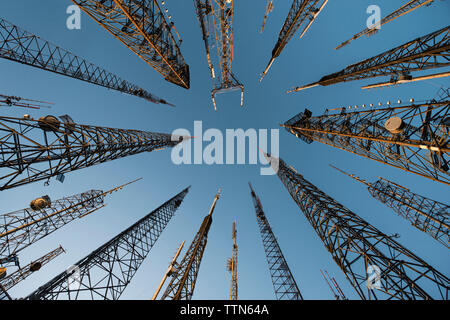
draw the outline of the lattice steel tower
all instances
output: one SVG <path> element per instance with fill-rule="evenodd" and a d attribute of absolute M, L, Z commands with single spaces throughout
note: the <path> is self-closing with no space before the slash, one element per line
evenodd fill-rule
<path fill-rule="evenodd" d="M 238 255 L 237 236 L 236 221 L 234 221 L 233 225 L 232 234 L 233 242 L 234 240 L 233 246 L 233 250 L 232 257 L 227 260 L 227 269 L 230 273 L 231 275 L 230 294 L 229 299 L 232 300 L 238 300 Z"/>
<path fill-rule="evenodd" d="M 382 19 L 379 23 L 375 24 L 372 28 L 367 28 L 360 32 L 356 34 L 350 39 L 344 42 L 334 49 L 336 50 L 341 48 L 347 45 L 352 41 L 357 39 L 365 35 L 370 36 L 378 32 L 379 28 L 384 25 L 394 20 L 415 10 L 421 7 L 426 5 L 430 5 L 434 0 L 412 0 L 409 1 L 398 9 L 388 15 Z"/>
<path fill-rule="evenodd" d="M 311 112 L 307 109 L 286 122 L 283 126 L 291 133 L 300 139 L 309 144 L 315 141 L 374 160 L 448 185 L 450 184 L 449 167 L 449 132 L 450 100 L 447 92 L 443 98 L 438 101 L 433 100 L 425 103 L 413 103 L 396 106 L 389 105 L 380 109 L 371 108 L 361 111 L 346 111 L 343 107 L 340 113 L 328 114 L 328 112 L 321 116 L 313 117 Z"/>
<path fill-rule="evenodd" d="M 244 87 L 234 75 L 231 70 L 232 62 L 234 58 L 233 35 L 234 0 L 193 0 L 197 15 L 200 25 L 205 46 L 207 59 L 214 87 L 211 93 L 214 109 L 217 111 L 215 96 L 220 93 L 237 90 L 241 90 L 241 107 L 243 104 L 243 99 Z M 210 38 L 217 50 L 217 57 L 216 59 L 220 69 L 220 78 L 216 78 L 216 72 L 211 57 L 211 50 Z"/>
<path fill-rule="evenodd" d="M 111 189 L 107 191 L 97 190 L 90 190 L 83 193 L 67 197 L 53 201 L 47 196 L 43 196 L 32 201 L 29 208 L 27 208 L 6 214 L 0 215 L 0 258 L 4 257 L 11 260 L 22 250 L 45 237 L 69 223 L 82 218 L 102 208 L 106 205 L 104 202 L 106 196 L 136 181 L 136 180 Z"/>
<path fill-rule="evenodd" d="M 166 22 L 164 15 L 159 6 L 157 0 L 71 0 L 77 5 L 87 14 L 127 47 L 158 72 L 168 81 L 189 90 L 190 82 L 189 67 L 184 60 L 178 45 L 171 31 L 171 25 Z"/>
<path fill-rule="evenodd" d="M 36 260 L 31 262 L 24 267 L 19 269 L 3 278 L 0 279 L 0 287 L 5 291 L 9 290 L 19 283 L 27 278 L 32 274 L 38 271 L 45 265 L 57 257 L 64 252 L 65 252 L 61 246 L 48 253 Z"/>
<path fill-rule="evenodd" d="M 410 73 L 412 72 L 444 67 L 449 66 L 450 48 L 450 25 L 434 32 L 403 44 L 395 48 L 363 61 L 353 64 L 338 72 L 323 77 L 317 82 L 300 87 L 296 87 L 287 93 L 294 92 L 318 86 L 327 86 L 339 83 L 376 77 L 385 76 L 391 76 L 390 82 L 368 86 L 362 88 L 371 88 L 381 86 L 390 85 L 432 78 L 449 76 L 450 72 L 424 77 L 418 78 L 414 80 Z"/>
<path fill-rule="evenodd" d="M 183 258 L 177 267 L 175 272 L 173 273 L 172 278 L 161 299 L 162 300 L 170 299 L 175 300 L 191 300 L 193 295 L 202 258 L 207 244 L 207 238 L 212 222 L 212 215 L 215 209 L 216 203 L 220 196 L 220 189 L 215 197 L 209 213 L 204 219 L 199 230 Z"/>
<path fill-rule="evenodd" d="M 167 147 L 173 147 L 187 137 L 173 137 L 169 134 L 165 134 L 133 130 L 117 129 L 76 124 L 66 115 L 60 117 L 61 121 L 53 116 L 40 117 L 40 119 L 0 117 L 0 167 L 2 171 L 0 175 L 0 191 L 29 183 L 46 179 L 76 170 L 112 160 L 144 152 L 149 152 Z"/>
<path fill-rule="evenodd" d="M 84 258 L 77 262 L 70 272 L 66 270 L 29 295 L 26 299 L 34 300 L 38 299 L 45 300 L 67 299 L 72 300 L 93 300 L 97 299 L 112 300 L 117 300 L 121 295 L 161 234 L 181 204 L 189 190 L 189 187 L 172 198 L 103 245 Z"/>
<path fill-rule="evenodd" d="M 116 75 L 109 72 L 72 53 L 53 44 L 12 24 L 5 20 L 0 18 L 0 57 L 17 62 L 67 76 L 101 86 L 124 93 L 137 96 L 151 102 L 156 103 L 169 104 L 164 100 L 150 93 L 136 85 L 122 79 Z"/>
<path fill-rule="evenodd" d="M 334 277 L 331 278 L 328 274 L 328 273 L 325 269 L 325 274 L 324 274 L 321 269 L 320 271 L 330 290 L 334 296 L 336 300 L 348 300 L 343 292 Z"/>
<path fill-rule="evenodd" d="M 362 299 L 409 299 L 413 300 L 422 299 L 449 299 L 450 279 L 438 271 L 397 242 L 392 237 L 385 234 L 339 203 L 312 184 L 293 169 L 285 164 L 283 160 L 268 156 L 271 165 L 286 188 L 322 241 L 336 263 L 345 274 L 350 283 Z"/>
<path fill-rule="evenodd" d="M 43 101 L 28 99 L 16 96 L 12 96 L 4 95 L 0 94 L 0 106 L 4 106 L 13 107 L 11 106 L 20 107 L 34 109 L 39 109 L 43 107 L 46 108 L 50 108 L 51 102 L 47 102 Z"/>
<path fill-rule="evenodd" d="M 263 23 L 260 32 L 261 33 L 263 32 L 265 28 L 266 22 L 270 13 L 271 12 L 272 12 L 274 7 L 273 0 L 268 0 L 265 13 Z"/>
<path fill-rule="evenodd" d="M 293 276 L 276 238 L 265 215 L 259 198 L 255 193 L 250 183 L 251 194 L 255 208 L 256 216 L 267 260 L 276 297 L 279 300 L 304 300 Z"/>
<path fill-rule="evenodd" d="M 290 9 L 289 13 L 279 34 L 278 39 L 273 49 L 271 58 L 266 68 L 261 76 L 260 81 L 264 78 L 276 58 L 278 58 L 287 44 L 302 25 L 304 26 L 300 38 L 302 38 L 307 31 L 328 2 L 328 0 L 294 0 Z"/>
<path fill-rule="evenodd" d="M 421 231 L 426 233 L 439 242 L 450 249 L 450 236 L 449 231 L 450 221 L 449 217 L 450 213 L 450 206 L 445 204 L 414 193 L 408 189 L 396 183 L 380 177 L 376 182 L 372 183 L 366 181 L 352 174 L 349 174 L 338 168 L 331 166 L 344 174 L 367 186 L 369 193 L 375 198 L 392 209 L 400 216 L 411 222 L 411 225 Z"/>

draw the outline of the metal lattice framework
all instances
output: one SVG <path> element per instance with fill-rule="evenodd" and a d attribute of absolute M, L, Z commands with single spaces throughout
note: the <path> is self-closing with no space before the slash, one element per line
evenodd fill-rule
<path fill-rule="evenodd" d="M 169 104 L 164 100 L 125 80 L 93 64 L 78 56 L 16 26 L 5 20 L 0 18 L 0 57 L 17 62 L 81 80 L 131 95 L 137 96 L 153 103 L 157 103 Z"/>
<path fill-rule="evenodd" d="M 241 107 L 243 104 L 243 97 L 244 87 L 237 79 L 231 71 L 232 61 L 234 57 L 233 42 L 233 30 L 234 4 L 234 0 L 193 0 L 201 30 L 205 46 L 208 65 L 211 73 L 211 77 L 214 83 L 214 87 L 212 91 L 212 99 L 215 111 L 217 108 L 215 100 L 215 95 L 225 92 L 236 90 L 241 90 Z M 210 37 L 211 41 L 217 49 L 217 63 L 220 67 L 220 78 L 216 78 L 214 66 L 211 55 L 211 48 Z"/>
<path fill-rule="evenodd" d="M 159 6 L 157 0 L 71 0 L 77 5 L 87 14 L 127 47 L 158 72 L 168 81 L 189 90 L 190 84 L 189 66 L 186 63 L 171 31 L 171 27 L 166 21 L 164 15 Z"/>
<path fill-rule="evenodd" d="M 400 216 L 411 222 L 411 225 L 421 231 L 426 233 L 439 242 L 450 249 L 450 236 L 449 232 L 450 222 L 450 206 L 445 204 L 414 193 L 402 186 L 386 179 L 382 178 L 373 183 L 368 182 L 352 174 L 349 174 L 342 170 L 332 166 L 334 168 L 368 187 L 368 191 L 373 197 L 392 209 Z"/>
<path fill-rule="evenodd" d="M 280 247 L 269 223 L 266 217 L 260 200 L 252 188 L 251 184 L 249 183 L 257 220 L 263 244 L 272 281 L 276 297 L 279 300 L 304 300 Z"/>
<path fill-rule="evenodd" d="M 75 264 L 72 272 L 63 272 L 29 295 L 26 299 L 35 300 L 55 300 L 59 299 L 78 300 L 94 300 L 98 299 L 109 300 L 117 300 L 121 295 L 133 277 L 184 199 L 189 190 L 188 187 L 153 211 Z"/>
<path fill-rule="evenodd" d="M 264 17 L 262 26 L 260 32 L 261 34 L 264 31 L 267 20 L 270 13 L 271 12 L 272 12 L 274 7 L 273 2 L 273 0 L 268 0 Z"/>
<path fill-rule="evenodd" d="M 327 271 L 325 269 L 325 274 L 324 274 L 321 269 L 320 271 L 330 290 L 334 296 L 335 299 L 338 300 L 348 300 L 337 282 L 334 277 L 332 278 L 329 276 Z"/>
<path fill-rule="evenodd" d="M 39 109 L 42 107 L 46 108 L 50 108 L 49 104 L 54 104 L 52 103 L 43 101 L 28 99 L 16 96 L 9 96 L 0 94 L 0 106 L 4 106 L 13 107 L 11 106 L 20 107 L 34 109 Z"/>
<path fill-rule="evenodd" d="M 336 50 L 341 48 L 347 45 L 352 41 L 357 39 L 365 35 L 370 36 L 377 32 L 378 30 L 376 27 L 380 28 L 384 25 L 394 20 L 415 10 L 423 6 L 431 4 L 435 0 L 412 0 L 409 1 L 398 9 L 391 13 L 385 17 L 377 24 L 372 28 L 367 28 L 360 32 L 356 34 L 350 39 L 344 42 L 334 49 Z"/>
<path fill-rule="evenodd" d="M 24 267 L 17 270 L 4 278 L 0 280 L 0 286 L 6 291 L 10 290 L 13 287 L 30 276 L 32 274 L 37 271 L 42 267 L 57 257 L 64 252 L 65 252 L 61 246 L 50 252 L 36 260 L 30 263 Z"/>
<path fill-rule="evenodd" d="M 32 209 L 32 207 L 1 215 L 0 216 L 0 257 L 15 257 L 17 253 L 73 221 L 77 219 L 81 219 L 105 206 L 104 200 L 107 195 L 112 193 L 135 181 L 105 191 L 99 190 L 92 190 L 53 201 L 45 197 L 38 198 L 37 201 L 45 202 L 45 207 Z"/>
<path fill-rule="evenodd" d="M 318 86 L 327 86 L 339 83 L 389 75 L 392 76 L 391 82 L 395 83 L 405 77 L 411 79 L 410 72 L 419 71 L 450 66 L 450 25 L 439 30 L 406 43 L 400 46 L 358 63 L 353 64 L 338 72 L 323 77 L 317 82 L 300 87 L 296 87 L 288 92 L 295 92 Z"/>
<path fill-rule="evenodd" d="M 304 25 L 300 38 L 304 36 L 312 24 L 328 2 L 328 0 L 294 0 L 290 9 L 289 13 L 279 34 L 278 39 L 272 51 L 272 56 L 266 68 L 262 74 L 260 81 L 265 77 L 276 58 L 278 58 L 285 47 L 302 25 Z"/>
<path fill-rule="evenodd" d="M 312 117 L 310 111 L 306 110 L 288 121 L 283 125 L 289 132 L 308 143 L 315 141 L 374 160 L 446 184 L 450 184 L 449 167 L 449 133 L 450 102 L 447 97 L 439 102 L 435 101 L 391 107 L 352 112 L 347 112 L 343 108 L 341 113 L 331 114 L 326 113 L 322 116 Z"/>
<path fill-rule="evenodd" d="M 212 9 L 210 5 L 209 0 L 193 0 L 196 13 L 201 30 L 204 43 L 205 49 L 208 65 L 212 79 L 216 78 L 215 77 L 215 73 L 213 64 L 211 58 L 211 49 L 212 47 L 210 43 L 210 30 L 209 26 Z"/>
<path fill-rule="evenodd" d="M 24 118 L 0 117 L 0 191 L 29 183 L 42 180 L 48 180 L 52 177 L 90 166 L 144 152 L 149 152 L 167 147 L 172 147 L 179 143 L 184 137 L 172 137 L 168 134 L 83 125 L 73 123 L 69 117 L 65 116 L 60 117 L 63 122 L 52 116 L 47 116 L 36 120 Z"/>
<path fill-rule="evenodd" d="M 12 300 L 12 299 L 9 295 L 5 289 L 4 290 L 0 284 L 0 301 L 3 300 Z"/>
<path fill-rule="evenodd" d="M 199 229 L 190 246 L 187 250 L 183 258 L 176 268 L 175 272 L 172 274 L 172 278 L 160 300 L 165 300 L 169 299 L 176 300 L 191 300 L 193 295 L 202 258 L 207 244 L 207 238 L 212 222 L 212 215 L 220 195 L 220 189 L 215 197 L 209 213 L 204 219 Z"/>
<path fill-rule="evenodd" d="M 231 273 L 230 295 L 229 299 L 232 300 L 238 300 L 238 254 L 237 237 L 236 220 L 233 224 L 232 234 L 233 242 L 233 246 L 232 257 L 227 260 L 227 270 Z"/>
<path fill-rule="evenodd" d="M 266 12 L 264 14 L 264 18 L 263 23 L 261 27 L 261 31 L 259 32 L 263 33 L 264 29 L 266 26 L 267 18 L 269 18 L 269 14 L 273 11 L 273 0 L 267 0 Z"/>
<path fill-rule="evenodd" d="M 420 258 L 397 242 L 392 237 L 385 234 L 339 203 L 312 184 L 294 170 L 286 165 L 283 160 L 275 158 L 268 158 L 272 166 L 289 193 L 301 210 L 322 241 L 336 263 L 345 274 L 350 283 L 362 299 L 399 299 L 403 300 L 440 299 L 449 299 L 450 279 L 435 269 Z"/>
<path fill-rule="evenodd" d="M 20 263 L 17 255 L 15 254 L 10 255 L 5 257 L 0 257 L 0 278 L 2 273 L 2 271 L 3 266 L 6 269 L 3 269 L 4 270 L 6 270 L 7 267 L 13 266 L 20 267 Z"/>

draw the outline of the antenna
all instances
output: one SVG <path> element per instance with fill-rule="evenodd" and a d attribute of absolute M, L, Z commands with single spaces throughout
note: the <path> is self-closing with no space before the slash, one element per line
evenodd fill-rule
<path fill-rule="evenodd" d="M 0 106 L 9 106 L 9 107 L 13 106 L 27 108 L 31 109 L 50 108 L 54 103 L 43 101 L 28 99 L 16 96 L 11 96 L 0 94 Z M 26 102 L 21 102 L 23 101 L 28 101 Z"/>

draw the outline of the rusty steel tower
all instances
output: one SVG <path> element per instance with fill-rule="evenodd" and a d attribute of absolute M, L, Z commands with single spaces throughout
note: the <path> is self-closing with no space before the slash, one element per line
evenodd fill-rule
<path fill-rule="evenodd" d="M 153 211 L 113 238 L 81 260 L 74 264 L 74 268 L 63 272 L 29 295 L 26 299 L 33 300 L 55 300 L 59 299 L 78 300 L 94 300 L 98 299 L 109 300 L 118 300 L 135 274 L 184 199 L 189 190 L 188 187 Z"/>
<path fill-rule="evenodd" d="M 237 236 L 236 221 L 234 221 L 232 230 L 233 246 L 232 257 L 227 260 L 227 270 L 230 272 L 231 276 L 230 293 L 229 300 L 238 300 L 238 255 Z"/>
<path fill-rule="evenodd" d="M 364 36 L 371 36 L 378 32 L 378 28 L 398 18 L 426 5 L 430 5 L 434 0 L 411 0 L 396 10 L 385 17 L 377 24 L 372 28 L 367 28 L 360 32 L 356 34 L 350 39 L 344 42 L 334 49 L 337 50 L 349 44 L 353 41 Z"/>
<path fill-rule="evenodd" d="M 293 276 L 276 238 L 264 213 L 261 202 L 259 198 L 254 191 L 250 183 L 249 183 L 257 220 L 260 231 L 263 244 L 276 297 L 279 300 L 304 300 Z"/>
<path fill-rule="evenodd" d="M 283 160 L 267 155 L 272 167 L 319 237 L 322 241 L 336 263 L 341 269 L 361 299 L 393 299 L 410 300 L 449 299 L 450 279 L 435 269 L 413 253 L 394 240 L 392 236 L 388 236 L 320 190 L 292 168 L 287 166 Z"/>
<path fill-rule="evenodd" d="M 260 30 L 260 34 L 261 33 L 264 31 L 267 20 L 270 13 L 271 12 L 273 11 L 274 7 L 273 0 L 268 0 L 264 17 L 262 26 Z"/>
<path fill-rule="evenodd" d="M 178 45 L 171 31 L 172 27 L 167 22 L 164 15 L 159 6 L 157 0 L 71 0 L 77 5 L 94 20 L 123 44 L 164 77 L 164 79 L 170 82 L 186 89 L 190 89 L 190 80 L 189 67 L 184 60 Z"/>
<path fill-rule="evenodd" d="M 131 83 L 93 64 L 78 56 L 16 26 L 5 20 L 0 18 L 0 58 L 6 59 L 77 79 L 142 98 L 150 102 L 170 105 L 166 101 Z"/>
<path fill-rule="evenodd" d="M 327 86 L 339 83 L 384 76 L 391 76 L 390 82 L 378 84 L 362 87 L 365 89 L 429 79 L 434 78 L 450 76 L 450 72 L 426 76 L 414 79 L 410 73 L 413 72 L 450 66 L 449 58 L 450 46 L 450 25 L 434 32 L 403 44 L 395 48 L 363 61 L 351 65 L 338 72 L 323 77 L 317 82 L 300 87 L 296 87 L 288 92 L 296 92 L 318 86 Z"/>
<path fill-rule="evenodd" d="M 115 129 L 111 128 L 76 124 L 68 115 L 59 117 L 49 116 L 42 117 L 37 120 L 26 117 L 22 118 L 0 117 L 0 167 L 2 171 L 0 175 L 0 190 L 10 189 L 18 186 L 41 180 L 48 180 L 52 177 L 60 177 L 65 173 L 109 161 L 144 152 L 148 152 L 174 146 L 187 137 L 173 137 L 169 134 L 155 133 L 135 130 Z"/>
<path fill-rule="evenodd" d="M 47 196 L 43 196 L 31 201 L 30 207 L 6 214 L 0 215 L 0 258 L 9 259 L 17 258 L 17 254 L 22 250 L 45 237 L 69 223 L 83 218 L 107 205 L 104 202 L 106 196 L 136 181 L 136 180 L 111 189 L 107 191 L 97 190 L 90 190 L 83 193 L 67 197 L 53 201 Z"/>
<path fill-rule="evenodd" d="M 376 109 L 363 105 L 361 111 L 347 111 L 343 107 L 340 112 L 331 113 L 327 112 L 321 116 L 313 117 L 311 112 L 307 109 L 286 122 L 283 126 L 291 133 L 300 139 L 309 144 L 315 141 L 377 161 L 445 184 L 450 185 L 449 166 L 449 130 L 450 102 L 447 90 L 442 99 L 421 103 L 411 103 L 394 106 L 389 103 L 386 107 Z"/>
<path fill-rule="evenodd" d="M 212 224 L 212 217 L 217 201 L 220 196 L 220 188 L 219 191 L 216 195 L 208 215 L 204 219 L 197 234 L 196 235 L 190 246 L 187 250 L 184 257 L 178 265 L 175 272 L 172 274 L 172 278 L 165 291 L 161 299 L 162 300 L 166 300 L 170 299 L 175 300 L 191 300 L 193 295 L 202 258 L 207 244 L 207 239 L 211 224 Z"/>
<path fill-rule="evenodd" d="M 450 236 L 449 231 L 450 223 L 449 219 L 450 211 L 450 206 L 445 204 L 414 193 L 408 189 L 396 183 L 380 177 L 376 182 L 371 183 L 352 174 L 349 174 L 338 168 L 331 166 L 344 174 L 367 186 L 369 192 L 373 197 L 389 207 L 400 216 L 409 221 L 413 227 L 427 234 L 448 248 L 450 248 Z"/>
<path fill-rule="evenodd" d="M 38 271 L 45 265 L 57 257 L 64 252 L 65 253 L 64 249 L 60 245 L 59 247 L 36 260 L 31 262 L 23 268 L 20 268 L 14 272 L 2 278 L 0 276 L 0 284 L 1 290 L 8 291 L 16 285 L 27 278 L 32 274 Z"/>
<path fill-rule="evenodd" d="M 222 93 L 237 90 L 241 90 L 241 107 L 243 103 L 244 86 L 239 81 L 232 72 L 232 62 L 234 58 L 233 31 L 234 7 L 234 0 L 193 0 L 202 35 L 204 41 L 207 59 L 214 87 L 211 93 L 214 108 L 217 112 L 217 107 L 215 99 L 216 95 Z M 217 47 L 217 56 L 213 55 L 219 66 L 220 73 L 220 77 L 216 77 L 216 70 L 212 61 L 211 50 L 213 47 Z"/>
<path fill-rule="evenodd" d="M 300 38 L 304 36 L 312 24 L 328 2 L 328 0 L 293 0 L 293 2 L 287 17 L 279 34 L 278 39 L 273 49 L 271 58 L 266 68 L 260 77 L 260 83 L 265 76 L 276 58 L 278 58 L 285 47 L 302 25 L 303 26 Z"/>

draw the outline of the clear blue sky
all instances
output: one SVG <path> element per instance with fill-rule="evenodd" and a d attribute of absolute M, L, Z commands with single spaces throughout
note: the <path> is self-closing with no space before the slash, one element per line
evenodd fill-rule
<path fill-rule="evenodd" d="M 77 123 L 113 127 L 168 132 L 181 127 L 193 131 L 193 120 L 202 120 L 204 129 L 274 128 L 307 107 L 315 114 L 321 114 L 326 108 L 401 99 L 425 100 L 433 97 L 441 84 L 449 87 L 449 80 L 443 79 L 416 83 L 383 90 L 363 91 L 360 86 L 379 81 L 375 79 L 313 89 L 295 94 L 284 94 L 290 87 L 315 81 L 324 75 L 446 26 L 450 10 L 450 3 L 437 1 L 430 8 L 423 8 L 383 27 L 382 32 L 370 38 L 363 38 L 336 52 L 333 48 L 366 26 L 366 8 L 375 1 L 362 0 L 331 1 L 301 41 L 295 35 L 262 83 L 257 82 L 268 60 L 292 1 L 277 0 L 263 34 L 259 33 L 267 1 L 235 1 L 234 54 L 233 71 L 245 87 L 245 106 L 239 107 L 239 92 L 217 97 L 219 112 L 214 112 L 210 100 L 211 83 L 202 40 L 192 1 L 168 0 L 166 4 L 183 39 L 181 50 L 191 70 L 191 87 L 189 91 L 170 84 L 86 15 L 82 14 L 82 30 L 71 31 L 66 28 L 66 9 L 71 1 L 33 1 L 17 0 L 0 2 L 1 17 L 87 59 L 177 105 L 175 109 L 148 103 L 140 99 L 66 77 L 0 59 L 0 93 L 56 102 L 52 110 L 31 110 L 0 108 L 0 115 L 19 116 L 29 112 L 35 119 L 49 112 L 55 115 L 69 114 Z M 232 253 L 231 226 L 237 219 L 239 254 L 239 298 L 244 299 L 275 299 L 247 182 L 252 181 L 304 298 L 309 299 L 333 299 L 319 271 L 324 268 L 335 277 L 348 297 L 358 298 L 312 228 L 276 176 L 259 176 L 259 165 L 174 165 L 170 160 L 170 150 L 129 157 L 67 174 L 64 184 L 54 181 L 47 188 L 40 182 L 0 192 L 1 212 L 6 213 L 26 207 L 33 198 L 46 194 L 55 199 L 93 189 L 106 189 L 142 176 L 144 180 L 108 197 L 106 208 L 86 218 L 72 223 L 23 251 L 20 258 L 24 264 L 61 245 L 68 251 L 10 291 L 12 296 L 22 298 L 86 255 L 187 186 L 193 185 L 183 204 L 123 294 L 121 299 L 150 299 L 182 239 L 189 245 L 208 211 L 218 187 L 222 187 L 223 195 L 217 205 L 193 299 L 228 299 L 230 276 L 226 270 L 226 260 Z M 449 187 L 318 143 L 307 145 L 280 129 L 280 156 L 321 189 L 387 234 L 400 233 L 399 242 L 447 276 L 450 265 L 447 249 L 372 198 L 362 186 L 328 167 L 329 162 L 373 181 L 378 176 L 389 178 L 425 196 L 444 202 L 449 198 Z M 405 1 L 377 1 L 384 15 L 389 13 Z"/>

